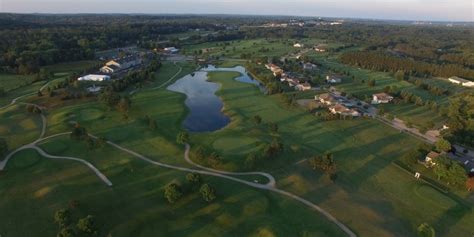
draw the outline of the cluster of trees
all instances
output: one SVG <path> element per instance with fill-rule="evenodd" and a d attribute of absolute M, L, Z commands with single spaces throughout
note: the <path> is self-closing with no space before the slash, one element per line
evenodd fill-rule
<path fill-rule="evenodd" d="M 137 43 L 141 46 L 149 46 L 164 34 L 171 34 L 188 31 L 195 28 L 214 30 L 222 29 L 222 26 L 217 26 L 209 21 L 191 21 L 185 18 L 175 17 L 142 16 L 84 15 L 69 16 L 65 15 L 45 15 L 30 15 L 1 14 L 0 22 L 10 22 L 0 29 L 0 54 L 0 68 L 7 71 L 25 74 L 37 73 L 41 66 L 62 62 L 89 59 L 94 57 L 95 51 L 126 46 Z"/>
<path fill-rule="evenodd" d="M 468 190 L 472 189 L 470 180 L 468 178 L 467 173 L 465 169 L 461 164 L 454 160 L 448 157 L 445 152 L 449 152 L 451 149 L 451 144 L 447 141 L 441 138 L 435 145 L 435 150 L 442 153 L 442 154 L 433 161 L 435 164 L 433 168 L 433 173 L 437 176 L 438 180 L 445 182 L 448 186 L 452 186 L 456 188 L 461 188 L 464 184 Z M 422 145 L 418 147 L 409 151 L 400 158 L 403 163 L 409 167 L 413 167 L 420 162 L 422 162 L 430 151 L 433 150 L 433 147 L 426 145 Z"/>
<path fill-rule="evenodd" d="M 42 112 L 42 111 L 38 106 L 31 104 L 27 104 L 26 106 L 26 110 L 28 113 L 41 114 Z"/>
<path fill-rule="evenodd" d="M 403 58 L 389 55 L 382 52 L 376 52 L 358 51 L 356 52 L 348 52 L 343 54 L 340 58 L 343 63 L 372 70 L 388 72 L 392 72 L 394 73 L 400 70 L 408 72 L 412 75 L 423 77 L 436 76 L 446 77 L 457 76 L 474 79 L 474 70 L 465 67 L 457 64 L 437 64 L 418 61 L 408 58 Z"/>
<path fill-rule="evenodd" d="M 144 120 L 144 122 L 148 127 L 151 131 L 155 131 L 158 127 L 156 120 L 152 119 L 149 115 L 145 115 Z"/>
<path fill-rule="evenodd" d="M 164 187 L 164 196 L 170 204 L 176 203 L 180 199 L 186 194 L 191 194 L 197 190 L 201 195 L 203 200 L 208 203 L 213 201 L 217 198 L 215 189 L 211 185 L 207 183 L 203 183 L 203 180 L 200 174 L 196 173 L 190 173 L 186 175 L 186 183 L 184 186 L 176 182 L 172 182 L 168 184 Z"/>
<path fill-rule="evenodd" d="M 192 152 L 192 157 L 200 162 L 205 164 L 211 167 L 216 168 L 220 165 L 222 164 L 223 160 L 220 155 L 216 152 L 214 151 L 210 152 L 205 149 L 205 148 L 201 146 L 197 146 Z"/>
<path fill-rule="evenodd" d="M 429 92 L 434 95 L 438 96 L 445 95 L 449 95 L 449 90 L 444 88 L 439 87 L 434 85 L 428 84 L 424 82 L 420 79 L 410 79 L 409 81 L 413 83 L 420 88 Z"/>
<path fill-rule="evenodd" d="M 332 181 L 335 181 L 337 177 L 337 167 L 332 154 L 330 153 L 326 153 L 321 156 L 316 156 L 307 160 L 310 166 L 313 170 L 320 170 L 324 172 Z"/>
<path fill-rule="evenodd" d="M 129 115 L 129 111 L 131 108 L 132 103 L 130 98 L 127 96 L 122 96 L 118 93 L 114 91 L 110 88 L 106 88 L 99 96 L 99 101 L 103 103 L 109 110 L 115 109 L 121 113 L 124 119 L 128 119 Z"/>
<path fill-rule="evenodd" d="M 474 117 L 473 113 L 472 108 L 474 108 L 474 92 L 465 92 L 467 93 L 460 94 L 450 100 L 449 106 L 447 111 L 448 123 L 449 129 L 443 131 L 443 136 L 450 141 L 468 145 L 469 146 L 474 146 Z"/>
<path fill-rule="evenodd" d="M 155 79 L 155 73 L 161 66 L 161 62 L 155 59 L 149 64 L 146 68 L 134 71 L 129 72 L 129 73 L 119 80 L 114 80 L 110 86 L 113 90 L 114 91 L 119 92 L 123 91 L 132 85 L 138 84 L 146 80 L 150 80 L 151 81 Z"/>
<path fill-rule="evenodd" d="M 54 215 L 54 220 L 59 226 L 59 231 L 57 235 L 59 237 L 64 237 L 87 236 L 97 236 L 99 232 L 99 228 L 96 222 L 95 217 L 91 215 L 87 215 L 86 217 L 79 219 L 75 225 L 73 223 L 73 219 L 71 210 L 67 209 L 61 209 L 56 211 Z"/>
<path fill-rule="evenodd" d="M 448 186 L 452 186 L 459 187 L 465 184 L 467 179 L 466 171 L 463 166 L 458 163 L 458 162 L 451 159 L 445 155 L 441 155 L 435 160 L 436 164 L 433 169 L 434 173 L 437 175 L 438 179 L 444 181 Z"/>
<path fill-rule="evenodd" d="M 107 142 L 105 138 L 104 137 L 100 137 L 96 140 L 90 136 L 89 135 L 86 128 L 82 127 L 79 123 L 76 123 L 73 128 L 70 135 L 70 138 L 77 141 L 84 141 L 87 145 L 89 149 L 93 149 L 99 147 L 103 147 L 106 143 Z"/>

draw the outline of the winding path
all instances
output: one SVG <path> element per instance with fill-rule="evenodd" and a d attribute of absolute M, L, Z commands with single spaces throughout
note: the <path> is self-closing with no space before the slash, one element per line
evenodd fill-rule
<path fill-rule="evenodd" d="M 186 146 L 185 161 L 192 165 L 201 169 L 216 173 L 218 173 L 226 175 L 243 176 L 252 175 L 260 175 L 266 177 L 269 181 L 266 185 L 271 187 L 275 187 L 276 185 L 276 181 L 274 177 L 271 174 L 263 172 L 230 172 L 212 169 L 195 163 L 192 161 L 187 153 L 188 153 L 190 149 L 190 145 L 186 143 L 185 148 Z"/>
<path fill-rule="evenodd" d="M 356 237 L 355 233 L 329 213 L 317 205 L 299 196 L 283 190 L 276 188 L 276 182 L 274 177 L 268 173 L 260 172 L 233 172 L 221 171 L 205 167 L 195 163 L 189 158 L 190 145 L 186 143 L 185 147 L 184 158 L 187 163 L 200 169 L 193 169 L 167 164 L 155 161 L 129 149 L 123 147 L 111 141 L 106 141 L 106 143 L 122 151 L 151 164 L 166 168 L 187 172 L 197 173 L 222 178 L 236 182 L 258 189 L 271 191 L 280 194 L 304 204 L 312 209 L 317 211 L 335 224 L 350 237 Z M 0 161 L 0 171 L 5 169 L 7 163 L 14 155 L 20 151 L 27 149 L 34 149 L 41 155 L 49 159 L 57 159 L 68 160 L 82 163 L 90 169 L 109 187 L 113 185 L 111 181 L 93 165 L 89 162 L 85 160 L 73 157 L 51 155 L 47 153 L 42 149 L 37 146 L 38 143 L 49 139 L 70 134 L 70 132 L 56 134 L 46 137 L 44 137 L 46 131 L 47 121 L 42 108 L 35 104 L 31 104 L 40 108 L 42 120 L 42 130 L 38 139 L 31 143 L 23 146 L 9 153 L 3 161 Z M 261 175 L 268 178 L 269 182 L 265 184 L 254 183 L 231 176 L 232 175 L 236 176 L 253 175 Z M 182 67 L 180 67 L 179 71 L 167 81 L 161 85 L 151 89 L 159 89 L 177 77 L 182 71 Z M 15 103 L 21 96 L 13 100 L 11 104 L 1 108 L 2 109 Z M 97 139 L 97 137 L 89 133 L 90 137 Z"/>

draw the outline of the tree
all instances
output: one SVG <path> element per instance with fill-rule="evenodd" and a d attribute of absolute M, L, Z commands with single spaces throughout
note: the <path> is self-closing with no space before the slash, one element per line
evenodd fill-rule
<path fill-rule="evenodd" d="M 201 194 L 203 198 L 206 202 L 211 202 L 216 198 L 215 191 L 209 184 L 205 184 L 201 186 L 200 191 Z"/>
<path fill-rule="evenodd" d="M 434 167 L 433 171 L 437 176 L 438 180 L 448 177 L 448 172 L 450 161 L 446 156 L 442 155 L 437 158 L 436 164 Z"/>
<path fill-rule="evenodd" d="M 80 219 L 79 220 L 76 226 L 79 231 L 85 234 L 89 235 L 93 235 L 97 234 L 98 230 L 98 229 L 95 222 L 96 222 L 94 216 L 90 215 L 87 216 L 87 217 Z"/>
<path fill-rule="evenodd" d="M 467 177 L 465 169 L 460 164 L 455 161 L 452 160 L 444 155 L 437 157 L 437 159 L 436 164 L 433 169 L 434 173 L 438 176 L 438 180 L 442 179 L 445 180 L 448 185 L 460 186 L 461 185 L 466 183 Z"/>
<path fill-rule="evenodd" d="M 261 124 L 262 120 L 262 119 L 259 115 L 255 115 L 253 118 L 254 123 L 257 125 Z"/>
<path fill-rule="evenodd" d="M 64 227 L 68 226 L 71 222 L 71 214 L 69 210 L 67 209 L 61 209 L 57 211 L 56 211 L 54 215 L 54 219 L 57 224 L 59 224 L 60 227 Z"/>
<path fill-rule="evenodd" d="M 72 130 L 71 134 L 70 135 L 71 138 L 77 140 L 82 140 L 89 136 L 85 128 L 81 127 L 80 124 L 76 123 L 76 124 Z"/>
<path fill-rule="evenodd" d="M 274 123 L 269 123 L 269 127 L 272 132 L 277 133 L 279 129 L 278 124 Z"/>
<path fill-rule="evenodd" d="M 164 196 L 168 201 L 168 202 L 172 204 L 179 200 L 182 196 L 183 194 L 179 185 L 175 183 L 171 183 L 167 185 L 166 186 L 164 192 Z"/>
<path fill-rule="evenodd" d="M 109 88 L 109 89 L 104 90 L 100 95 L 99 97 L 99 101 L 100 101 L 110 109 L 114 108 L 119 102 L 121 98 L 120 99 L 120 95 Z"/>
<path fill-rule="evenodd" d="M 309 158 L 309 163 L 312 168 L 312 169 L 316 170 L 317 169 L 321 170 L 331 177 L 332 179 L 336 173 L 336 164 L 331 153 L 326 153 L 322 156 L 316 156 L 310 159 Z"/>
<path fill-rule="evenodd" d="M 203 147 L 201 146 L 197 146 L 192 153 L 193 157 L 196 159 L 201 161 L 205 159 L 206 157 L 205 151 Z"/>
<path fill-rule="evenodd" d="M 419 237 L 435 237 L 435 232 L 434 228 L 429 225 L 430 224 L 424 223 L 420 225 L 419 225 L 417 229 Z"/>
<path fill-rule="evenodd" d="M 254 153 L 251 153 L 246 157 L 245 162 L 245 166 L 250 169 L 254 169 L 256 165 L 258 160 L 258 156 Z"/>
<path fill-rule="evenodd" d="M 128 97 L 124 97 L 120 99 L 117 105 L 117 110 L 122 113 L 124 119 L 128 119 L 128 115 L 131 105 L 131 101 Z"/>
<path fill-rule="evenodd" d="M 210 166 L 215 168 L 216 167 L 222 163 L 222 160 L 220 156 L 216 152 L 212 152 L 208 158 L 208 163 Z"/>
<path fill-rule="evenodd" d="M 471 177 L 467 179 L 466 182 L 466 189 L 470 192 L 474 190 L 474 177 Z"/>
<path fill-rule="evenodd" d="M 190 173 L 186 175 L 186 179 L 189 183 L 193 185 L 198 184 L 200 183 L 202 179 L 200 174 L 196 173 Z"/>
<path fill-rule="evenodd" d="M 180 144 L 185 144 L 189 142 L 189 134 L 187 132 L 183 131 L 183 132 L 178 133 L 177 138 L 177 143 Z"/>
<path fill-rule="evenodd" d="M 156 130 L 158 126 L 156 121 L 154 120 L 149 120 L 149 127 L 151 131 L 155 131 Z"/>
<path fill-rule="evenodd" d="M 0 157 L 4 157 L 8 153 L 9 147 L 8 149 L 8 144 L 5 138 L 1 138 L 0 136 Z"/>
<path fill-rule="evenodd" d="M 62 228 L 61 228 L 57 235 L 57 237 L 72 237 L 76 236 L 76 235 L 73 228 L 71 227 L 64 227 Z"/>
<path fill-rule="evenodd" d="M 367 84 L 368 84 L 369 87 L 374 87 L 376 85 L 376 81 L 373 79 L 371 80 L 369 80 Z"/>
<path fill-rule="evenodd" d="M 448 141 L 444 139 L 439 139 L 435 144 L 437 150 L 441 152 L 447 152 L 451 150 L 451 143 Z"/>

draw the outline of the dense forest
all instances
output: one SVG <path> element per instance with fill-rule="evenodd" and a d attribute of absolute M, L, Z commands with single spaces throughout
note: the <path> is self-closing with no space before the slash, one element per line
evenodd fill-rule
<path fill-rule="evenodd" d="M 0 14 L 0 70 L 24 74 L 36 73 L 41 66 L 62 62 L 93 58 L 95 51 L 131 45 L 137 45 L 147 48 L 158 47 L 161 40 L 167 40 L 178 46 L 182 43 L 179 39 L 166 36 L 173 34 L 186 32 L 196 29 L 215 32 L 205 36 L 194 36 L 193 43 L 215 41 L 258 38 L 316 38 L 328 41 L 360 46 L 364 52 L 348 54 L 344 57 L 345 61 L 352 64 L 358 63 L 362 66 L 379 70 L 393 70 L 400 69 L 430 75 L 450 76 L 452 74 L 473 78 L 474 60 L 474 45 L 472 41 L 474 34 L 474 28 L 469 26 L 446 27 L 441 25 L 429 26 L 414 26 L 402 22 L 398 24 L 385 22 L 348 20 L 343 24 L 335 26 L 314 24 L 325 19 L 294 17 L 242 16 L 210 15 L 206 16 L 160 15 L 96 15 L 92 14 L 76 15 L 46 15 Z M 263 28 L 258 26 L 270 22 L 287 22 L 291 20 L 308 23 L 303 27 L 295 26 L 281 28 Z M 371 62 L 382 59 L 388 64 L 384 67 Z M 358 62 L 367 56 L 371 61 Z"/>
<path fill-rule="evenodd" d="M 344 63 L 372 70 L 390 72 L 404 71 L 410 74 L 422 77 L 438 76 L 443 77 L 459 76 L 465 78 L 474 79 L 474 70 L 465 67 L 459 64 L 455 64 L 451 63 L 447 64 L 441 64 L 429 63 L 421 61 L 416 61 L 411 58 L 404 57 L 400 57 L 389 55 L 383 52 L 371 51 L 372 52 L 363 51 L 359 52 L 347 52 L 341 56 L 341 61 Z"/>

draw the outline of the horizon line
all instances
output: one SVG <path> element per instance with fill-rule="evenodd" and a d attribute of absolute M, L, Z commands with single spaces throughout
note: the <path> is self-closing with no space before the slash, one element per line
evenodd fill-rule
<path fill-rule="evenodd" d="M 237 13 L 233 14 L 227 13 L 138 13 L 140 12 L 132 13 L 122 13 L 118 12 L 110 13 L 86 12 L 69 13 L 51 12 L 6 12 L 0 11 L 0 14 L 7 14 L 30 15 L 148 15 L 150 16 L 157 15 L 193 16 L 204 16 L 208 15 L 225 16 L 259 16 L 266 17 L 264 16 L 283 17 L 302 17 L 306 18 L 310 17 L 315 18 L 330 18 L 345 19 L 360 20 L 383 21 L 388 21 L 411 22 L 420 22 L 453 23 L 474 23 L 474 19 L 468 20 L 422 20 L 395 18 L 367 18 L 361 17 L 339 16 L 330 16 L 304 15 L 282 14 L 253 14 Z"/>

